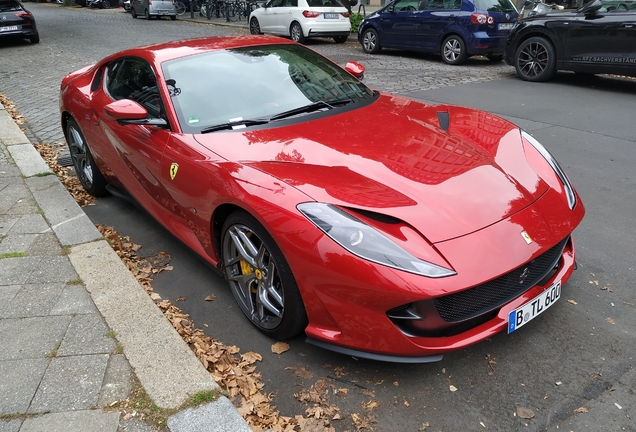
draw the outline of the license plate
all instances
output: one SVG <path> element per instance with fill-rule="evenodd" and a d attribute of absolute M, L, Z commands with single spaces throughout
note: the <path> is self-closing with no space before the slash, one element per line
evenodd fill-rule
<path fill-rule="evenodd" d="M 561 281 L 559 280 L 554 283 L 542 293 L 519 308 L 510 312 L 509 316 L 508 333 L 511 333 L 523 326 L 550 307 L 560 298 L 561 290 Z"/>
<path fill-rule="evenodd" d="M 324 15 L 324 19 L 338 19 L 340 14 L 336 13 L 325 13 Z"/>
<path fill-rule="evenodd" d="M 509 30 L 513 27 L 513 23 L 499 23 L 498 26 L 498 30 Z"/>
<path fill-rule="evenodd" d="M 7 26 L 5 27 L 0 27 L 0 32 L 11 31 L 13 31 L 18 30 L 18 26 Z"/>

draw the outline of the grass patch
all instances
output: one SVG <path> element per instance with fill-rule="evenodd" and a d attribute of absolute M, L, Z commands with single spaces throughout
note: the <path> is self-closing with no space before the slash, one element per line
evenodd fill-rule
<path fill-rule="evenodd" d="M 43 177 L 51 175 L 55 175 L 55 173 L 53 172 L 41 172 L 43 173 L 38 173 L 33 175 L 33 177 Z"/>
<path fill-rule="evenodd" d="M 136 376 L 133 375 L 131 379 L 131 391 L 127 400 L 108 405 L 109 408 L 131 412 L 136 411 L 138 419 L 148 423 L 158 430 L 167 432 L 167 419 L 171 416 L 186 408 L 193 408 L 214 401 L 224 393 L 221 391 L 202 391 L 197 393 L 192 396 L 178 408 L 163 409 L 157 406 L 146 392 Z"/>
<path fill-rule="evenodd" d="M 116 355 L 125 353 L 124 352 L 124 345 L 118 342 L 117 341 L 116 345 L 111 354 Z"/>
<path fill-rule="evenodd" d="M 67 256 L 69 255 L 71 251 L 71 247 L 67 245 L 68 246 L 63 246 L 61 251 L 61 255 L 63 256 Z"/>
<path fill-rule="evenodd" d="M 13 413 L 11 414 L 0 414 L 0 421 L 22 420 L 26 420 L 28 418 L 36 417 L 42 414 L 43 413 Z"/>
<path fill-rule="evenodd" d="M 82 285 L 84 284 L 83 280 L 79 277 L 78 278 L 72 279 L 68 281 L 67 280 L 67 285 Z"/>
<path fill-rule="evenodd" d="M 26 252 L 10 252 L 6 253 L 0 254 L 0 259 L 9 258 L 21 257 L 25 257 L 27 256 Z"/>
<path fill-rule="evenodd" d="M 114 339 L 116 339 L 117 334 L 116 333 L 114 330 L 111 329 L 107 332 L 106 332 L 105 336 Z"/>

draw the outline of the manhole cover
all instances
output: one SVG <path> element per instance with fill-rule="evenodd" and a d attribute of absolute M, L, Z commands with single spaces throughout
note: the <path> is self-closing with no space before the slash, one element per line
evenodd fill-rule
<path fill-rule="evenodd" d="M 73 166 L 72 156 L 62 156 L 57 159 L 57 164 L 62 167 L 69 167 Z"/>

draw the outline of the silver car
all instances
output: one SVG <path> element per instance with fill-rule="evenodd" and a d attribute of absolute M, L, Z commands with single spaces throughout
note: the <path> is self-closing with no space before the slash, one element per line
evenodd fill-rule
<path fill-rule="evenodd" d="M 149 19 L 154 16 L 154 17 L 169 16 L 172 20 L 176 20 L 176 7 L 173 0 L 131 0 L 131 11 L 133 19 L 138 17 L 136 16 L 142 15 Z"/>

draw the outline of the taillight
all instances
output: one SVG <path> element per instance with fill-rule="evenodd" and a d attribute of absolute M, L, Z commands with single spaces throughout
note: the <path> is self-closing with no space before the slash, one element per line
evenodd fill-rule
<path fill-rule="evenodd" d="M 317 12 L 314 12 L 306 10 L 302 12 L 303 16 L 307 18 L 315 18 L 319 16 L 321 14 Z"/>
<path fill-rule="evenodd" d="M 349 18 L 350 15 L 349 12 L 344 12 L 340 14 L 342 15 L 342 16 L 346 18 Z"/>
<path fill-rule="evenodd" d="M 22 18 L 32 17 L 32 15 L 30 13 L 26 12 L 22 12 L 20 13 L 16 13 L 15 16 Z"/>
<path fill-rule="evenodd" d="M 471 22 L 474 24 L 494 24 L 494 19 L 492 16 L 485 14 L 472 14 L 471 17 Z"/>

